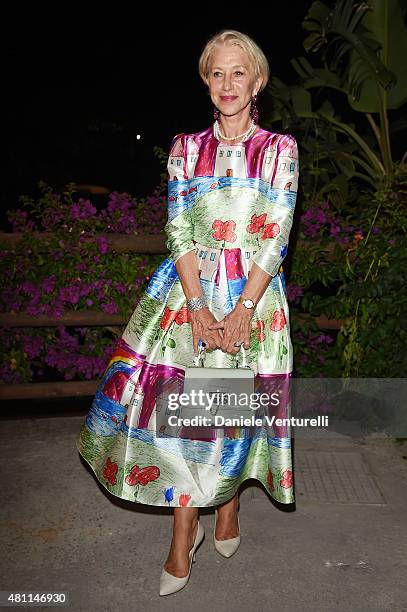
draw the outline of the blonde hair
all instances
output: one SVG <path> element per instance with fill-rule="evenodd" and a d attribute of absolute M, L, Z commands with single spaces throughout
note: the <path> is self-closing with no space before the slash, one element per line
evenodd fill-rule
<path fill-rule="evenodd" d="M 270 71 L 268 61 L 263 52 L 253 39 L 241 32 L 234 30 L 221 30 L 212 36 L 207 42 L 201 54 L 199 61 L 199 74 L 206 85 L 209 74 L 209 66 L 213 50 L 217 46 L 224 44 L 237 45 L 245 52 L 254 71 L 256 79 L 262 76 L 262 82 L 258 91 L 262 91 L 265 87 L 269 79 Z"/>

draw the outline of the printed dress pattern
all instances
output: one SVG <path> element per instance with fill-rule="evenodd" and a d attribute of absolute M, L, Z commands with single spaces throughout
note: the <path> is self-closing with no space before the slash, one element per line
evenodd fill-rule
<path fill-rule="evenodd" d="M 257 478 L 271 497 L 282 503 L 294 502 L 294 489 L 290 431 L 288 427 L 257 428 L 255 435 L 248 437 L 225 436 L 206 440 L 156 436 L 156 417 L 160 407 L 158 388 L 162 382 L 172 377 L 182 382 L 186 368 L 194 365 L 191 325 L 185 297 L 175 265 L 179 258 L 192 250 L 196 253 L 201 285 L 211 311 L 219 321 L 233 309 L 243 290 L 253 262 L 270 275 L 270 281 L 253 314 L 249 349 L 244 351 L 243 365 L 249 365 L 255 373 L 255 389 L 263 391 L 288 383 L 292 373 L 293 361 L 286 287 L 282 263 L 286 255 L 296 202 L 299 168 L 296 142 L 293 136 L 260 129 L 247 141 L 232 145 L 223 145 L 214 137 L 212 127 L 194 134 L 178 134 L 172 141 L 168 161 L 168 220 L 165 227 L 170 255 L 157 267 L 112 354 L 76 442 L 79 452 L 91 467 L 97 478 L 110 493 L 127 500 L 157 506 L 214 506 L 229 500 L 247 478 Z M 209 367 L 234 367 L 237 358 L 218 349 L 207 353 L 205 363 Z"/>

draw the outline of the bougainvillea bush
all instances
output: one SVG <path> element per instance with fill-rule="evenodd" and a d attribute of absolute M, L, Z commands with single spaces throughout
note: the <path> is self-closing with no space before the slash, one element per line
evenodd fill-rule
<path fill-rule="evenodd" d="M 158 191 L 151 196 L 137 201 L 126 193 L 111 192 L 106 206 L 100 210 L 88 199 L 75 198 L 75 185 L 71 182 L 63 193 L 57 193 L 43 182 L 39 182 L 42 196 L 37 200 L 21 197 L 22 206 L 17 210 L 7 212 L 12 231 L 23 235 L 13 250 L 2 249 L 0 253 L 3 277 L 0 301 L 2 313 L 26 313 L 35 319 L 39 315 L 47 315 L 58 319 L 64 312 L 87 310 L 128 317 L 137 304 L 142 291 L 163 255 L 142 255 L 130 253 L 115 253 L 109 249 L 108 234 L 155 234 L 161 232 L 166 220 L 166 200 Z M 0 377 L 2 381 L 12 383 L 54 379 L 59 376 L 66 380 L 98 378 L 102 374 L 114 342 L 122 329 L 118 326 L 71 327 L 62 325 L 55 327 L 2 328 L 2 356 Z M 46 233 L 46 240 L 40 233 Z"/>
<path fill-rule="evenodd" d="M 375 192 L 354 188 L 344 202 L 338 203 L 328 200 L 317 202 L 304 197 L 303 206 L 307 208 L 300 217 L 298 237 L 302 238 L 292 257 L 289 291 L 294 292 L 290 310 L 293 315 L 292 328 L 297 370 L 304 376 L 403 377 L 406 370 L 407 360 L 406 272 L 407 268 L 407 167 L 403 164 L 395 164 L 395 171 L 385 179 Z M 339 319 L 343 323 L 338 331 L 318 331 L 312 319 L 304 321 L 294 315 L 299 313 L 308 313 L 316 317 L 324 313 L 329 319 Z"/>

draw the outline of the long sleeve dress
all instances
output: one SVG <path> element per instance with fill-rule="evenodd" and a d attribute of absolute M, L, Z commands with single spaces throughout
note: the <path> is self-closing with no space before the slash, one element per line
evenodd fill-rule
<path fill-rule="evenodd" d="M 270 281 L 253 314 L 249 350 L 244 350 L 245 364 L 253 368 L 257 392 L 269 392 L 289 384 L 293 366 L 293 358 L 286 287 L 282 264 L 287 252 L 296 201 L 299 170 L 297 144 L 293 136 L 268 131 L 260 128 L 246 141 L 230 145 L 216 140 L 212 127 L 196 133 L 176 135 L 171 144 L 168 161 L 168 220 L 165 227 L 169 256 L 157 267 L 112 354 L 76 442 L 79 452 L 91 467 L 97 478 L 109 492 L 123 499 L 156 506 L 188 506 L 201 507 L 218 505 L 232 498 L 245 479 L 257 478 L 271 497 L 284 504 L 294 502 L 294 490 L 290 426 L 258 427 L 254 435 L 238 437 L 232 434 L 210 439 L 184 439 L 156 435 L 156 422 L 160 383 L 172 377 L 182 382 L 186 368 L 195 364 L 190 319 L 185 297 L 175 264 L 186 252 L 195 251 L 201 286 L 211 311 L 219 321 L 233 309 L 243 290 L 254 262 L 270 276 Z M 220 349 L 206 352 L 205 367 L 234 367 L 236 358 Z M 277 417 L 290 415 L 287 396 L 277 412 Z"/>

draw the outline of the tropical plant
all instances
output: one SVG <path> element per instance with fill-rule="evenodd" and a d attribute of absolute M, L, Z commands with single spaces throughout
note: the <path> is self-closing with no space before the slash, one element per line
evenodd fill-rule
<path fill-rule="evenodd" d="M 303 45 L 309 56 L 292 59 L 291 63 L 298 76 L 297 83 L 288 86 L 277 77 L 273 77 L 268 90 L 272 97 L 268 118 L 270 126 L 277 122 L 296 135 L 300 148 L 301 177 L 297 221 L 298 236 L 301 240 L 293 255 L 290 284 L 298 290 L 292 313 L 308 312 L 315 316 L 323 314 L 343 320 L 341 329 L 320 334 L 311 320 L 303 322 L 293 317 L 294 345 L 297 349 L 297 373 L 307 376 L 404 376 L 407 356 L 407 339 L 401 328 L 405 321 L 405 292 L 407 201 L 407 168 L 404 159 L 393 161 L 392 136 L 407 127 L 405 120 L 392 118 L 407 100 L 407 75 L 404 58 L 407 54 L 407 30 L 405 24 L 406 3 L 397 0 L 362 2 L 341 0 L 328 6 L 320 1 L 313 2 L 303 22 L 307 34 Z"/>
<path fill-rule="evenodd" d="M 327 134 L 337 133 L 346 136 L 352 148 L 330 147 L 325 151 L 327 156 L 336 153 L 337 161 L 345 178 L 354 177 L 362 179 L 374 187 L 393 170 L 393 166 L 388 111 L 400 108 L 407 101 L 407 72 L 404 59 L 407 55 L 407 29 L 405 23 L 406 2 L 399 0 L 372 0 L 368 3 L 351 0 L 340 0 L 331 8 L 318 0 L 312 4 L 303 22 L 303 26 L 309 33 L 303 43 L 306 51 L 320 58 L 320 65 L 314 67 L 306 57 L 293 58 L 291 63 L 299 77 L 299 83 L 289 87 L 276 77 L 272 77 L 269 89 L 273 98 L 275 110 L 270 121 L 282 120 L 285 127 L 300 119 L 309 121 L 305 128 L 306 132 L 313 125 Z M 311 95 L 316 90 L 317 94 L 323 92 L 326 96 L 329 90 L 343 94 L 352 110 L 363 114 L 371 129 L 371 136 L 363 136 L 352 122 L 343 121 L 332 103 L 326 98 L 317 109 L 318 95 Z M 395 126 L 398 130 L 407 127 L 406 121 L 399 121 Z M 372 114 L 377 114 L 380 120 L 376 121 Z"/>

